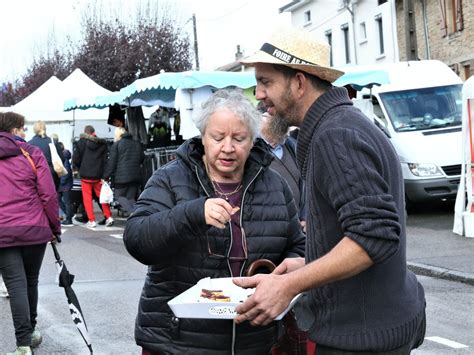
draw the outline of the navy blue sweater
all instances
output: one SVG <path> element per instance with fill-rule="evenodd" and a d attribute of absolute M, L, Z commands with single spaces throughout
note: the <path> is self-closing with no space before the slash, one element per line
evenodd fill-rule
<path fill-rule="evenodd" d="M 385 135 L 357 109 L 353 107 L 344 88 L 333 88 L 318 98 L 307 112 L 298 137 L 297 156 L 299 165 L 307 184 L 307 203 L 309 209 L 306 252 L 307 263 L 328 253 L 345 235 L 363 247 L 375 264 L 371 267 L 355 276 L 310 291 L 311 306 L 315 319 L 310 332 L 310 338 L 322 345 L 357 351 L 381 351 L 394 349 L 407 343 L 412 337 L 423 317 L 424 305 L 424 290 L 406 264 L 406 239 L 403 177 L 397 153 Z"/>

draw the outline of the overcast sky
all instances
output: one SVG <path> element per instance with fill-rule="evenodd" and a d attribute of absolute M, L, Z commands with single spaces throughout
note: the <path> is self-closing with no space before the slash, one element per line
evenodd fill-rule
<path fill-rule="evenodd" d="M 289 13 L 279 14 L 277 10 L 291 0 L 176 0 L 169 2 L 174 9 L 177 20 L 184 24 L 195 12 L 197 20 L 197 29 L 200 66 L 202 70 L 210 70 L 233 61 L 238 43 L 245 55 L 255 52 L 277 25 L 290 24 Z M 44 52 L 49 38 L 54 40 L 60 48 L 71 37 L 73 41 L 79 39 L 81 13 L 87 4 L 95 3 L 97 0 L 1 0 L 0 7 L 2 30 L 0 36 L 0 82 L 20 78 L 32 62 L 32 57 Z M 119 6 L 123 13 L 134 10 L 138 1 L 145 2 L 149 0 L 100 0 L 104 6 Z M 192 32 L 192 21 L 188 21 L 184 28 Z M 191 37 L 191 43 L 195 40 Z"/>

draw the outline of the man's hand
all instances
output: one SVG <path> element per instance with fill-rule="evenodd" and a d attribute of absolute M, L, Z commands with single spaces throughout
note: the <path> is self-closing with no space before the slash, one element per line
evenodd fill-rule
<path fill-rule="evenodd" d="M 256 288 L 254 294 L 247 299 L 244 303 L 238 306 L 235 310 L 239 314 L 233 321 L 238 324 L 248 320 L 253 326 L 266 325 L 273 321 L 279 314 L 285 310 L 295 295 L 286 285 L 286 276 L 271 274 L 267 275 L 263 274 L 259 274 L 252 277 L 246 278 L 234 278 L 233 281 L 237 285 L 244 288 Z"/>
<path fill-rule="evenodd" d="M 281 275 L 282 274 L 289 273 L 298 269 L 304 266 L 305 264 L 305 259 L 301 257 L 297 257 L 299 258 L 287 258 L 283 260 L 283 262 L 276 267 L 272 273 L 273 274 Z"/>

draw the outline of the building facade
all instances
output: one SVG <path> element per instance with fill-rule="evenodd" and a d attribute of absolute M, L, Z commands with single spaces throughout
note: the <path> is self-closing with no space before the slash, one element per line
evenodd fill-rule
<path fill-rule="evenodd" d="M 474 19 L 470 15 L 474 13 L 474 0 L 295 0 L 280 8 L 280 12 L 290 12 L 293 26 L 302 28 L 314 34 L 316 38 L 325 41 L 331 45 L 331 66 L 342 67 L 349 65 L 361 65 L 394 62 L 402 60 L 436 59 L 448 64 L 464 81 L 474 73 Z"/>
<path fill-rule="evenodd" d="M 290 12 L 293 26 L 304 29 L 314 34 L 315 38 L 326 42 L 331 45 L 331 66 L 340 67 L 355 65 L 364 65 L 395 62 L 399 60 L 399 55 L 394 1 L 380 0 L 295 0 L 280 8 L 280 12 Z"/>
<path fill-rule="evenodd" d="M 474 20 L 471 16 L 474 12 L 474 0 L 396 0 L 396 12 L 398 32 L 398 46 L 400 50 L 400 61 L 414 56 L 420 59 L 436 59 L 448 64 L 464 81 L 474 74 Z M 408 8 L 412 8 L 412 15 L 407 13 Z M 411 33 L 414 38 L 409 38 Z"/>

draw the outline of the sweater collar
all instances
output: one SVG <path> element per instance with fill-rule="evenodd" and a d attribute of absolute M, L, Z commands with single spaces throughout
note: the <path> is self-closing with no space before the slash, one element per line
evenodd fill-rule
<path fill-rule="evenodd" d="M 298 135 L 297 154 L 297 159 L 303 178 L 306 178 L 307 165 L 310 143 L 319 126 L 325 119 L 329 117 L 327 114 L 329 110 L 337 106 L 344 105 L 352 105 L 345 88 L 337 87 L 333 87 L 319 96 L 311 106 L 305 116 Z"/>

